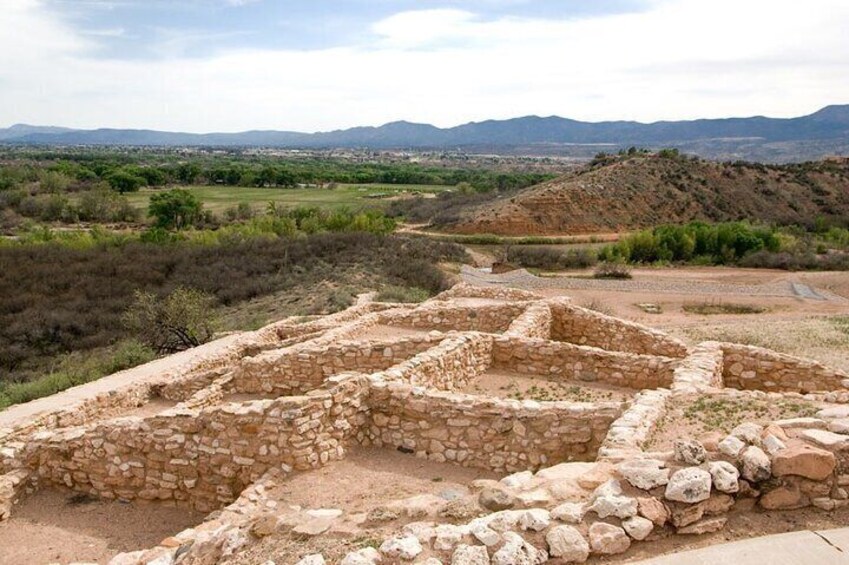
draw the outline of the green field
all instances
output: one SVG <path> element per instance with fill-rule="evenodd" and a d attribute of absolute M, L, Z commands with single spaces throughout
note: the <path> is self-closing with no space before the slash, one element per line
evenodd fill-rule
<path fill-rule="evenodd" d="M 333 188 L 308 187 L 304 188 L 266 188 L 231 186 L 223 186 L 183 187 L 197 195 L 203 203 L 205 208 L 216 213 L 221 213 L 229 207 L 245 202 L 258 210 L 264 209 L 270 201 L 289 207 L 306 206 L 315 206 L 325 208 L 334 208 L 347 207 L 355 209 L 380 203 L 391 197 L 420 194 L 434 194 L 447 190 L 453 187 L 437 185 L 340 184 Z M 138 208 L 146 210 L 148 206 L 150 195 L 163 189 L 143 189 L 139 192 L 126 194 L 129 201 Z"/>

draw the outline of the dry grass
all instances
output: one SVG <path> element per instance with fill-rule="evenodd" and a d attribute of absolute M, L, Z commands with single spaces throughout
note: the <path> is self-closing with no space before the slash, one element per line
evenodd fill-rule
<path fill-rule="evenodd" d="M 832 317 L 814 317 L 802 320 L 784 321 L 770 321 L 766 323 L 762 320 L 742 321 L 684 327 L 668 328 L 670 333 L 691 343 L 713 340 L 739 343 L 767 348 L 792 355 L 810 358 L 835 368 L 849 372 L 849 316 L 836 316 Z"/>

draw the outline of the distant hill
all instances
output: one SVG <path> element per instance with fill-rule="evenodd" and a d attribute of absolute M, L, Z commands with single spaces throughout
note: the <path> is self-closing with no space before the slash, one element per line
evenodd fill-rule
<path fill-rule="evenodd" d="M 19 125 L 0 131 L 0 142 L 24 144 L 86 145 L 199 146 L 254 146 L 292 148 L 461 149 L 502 151 L 514 153 L 575 155 L 588 157 L 602 149 L 616 149 L 632 145 L 648 147 L 677 147 L 706 157 L 755 159 L 766 161 L 796 161 L 829 155 L 849 153 L 849 105 L 827 107 L 809 116 L 786 119 L 760 117 L 645 123 L 626 121 L 589 123 L 557 117 L 527 117 L 471 123 L 444 129 L 429 125 L 399 121 L 376 127 L 363 127 L 319 133 L 302 133 L 287 131 L 256 131 L 200 134 L 122 129 L 77 130 Z"/>
<path fill-rule="evenodd" d="M 654 154 L 625 158 L 614 158 L 506 197 L 452 211 L 452 217 L 441 222 L 440 228 L 459 233 L 490 233 L 502 235 L 540 235 L 615 232 L 667 223 L 681 223 L 694 220 L 725 221 L 748 219 L 779 223 L 807 223 L 820 216 L 849 216 L 849 159 L 835 159 L 798 165 L 770 166 L 744 163 L 726 164 L 682 157 L 661 157 Z"/>

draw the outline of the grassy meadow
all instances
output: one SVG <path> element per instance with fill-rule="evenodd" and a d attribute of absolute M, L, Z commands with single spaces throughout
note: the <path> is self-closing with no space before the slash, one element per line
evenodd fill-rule
<path fill-rule="evenodd" d="M 354 209 L 373 206 L 386 199 L 417 195 L 437 194 L 453 187 L 438 185 L 345 184 L 338 184 L 333 188 L 316 186 L 292 188 L 270 188 L 215 185 L 211 186 L 182 186 L 199 198 L 206 209 L 218 214 L 240 203 L 247 203 L 260 212 L 271 202 L 287 207 L 310 206 L 331 209 L 337 209 L 346 207 Z M 146 212 L 151 195 L 164 189 L 145 188 L 137 192 L 125 194 L 127 198 L 134 207 Z"/>

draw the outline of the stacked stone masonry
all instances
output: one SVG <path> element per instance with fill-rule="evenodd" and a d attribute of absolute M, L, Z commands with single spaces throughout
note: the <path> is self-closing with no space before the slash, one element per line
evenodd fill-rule
<path fill-rule="evenodd" d="M 848 376 L 814 362 L 736 344 L 708 342 L 690 348 L 656 330 L 573 306 L 566 298 L 544 299 L 524 291 L 462 284 L 421 305 L 380 304 L 365 300 L 334 316 L 288 319 L 237 337 L 207 356 L 196 356 L 155 378 L 132 383 L 0 429 L 0 521 L 15 513 L 15 501 L 36 489 L 54 485 L 109 499 L 167 502 L 219 513 L 157 547 L 117 556 L 112 565 L 213 563 L 255 543 L 279 510 L 268 497 L 269 486 L 284 483 L 292 472 L 307 472 L 345 457 L 348 447 L 362 445 L 398 451 L 437 462 L 515 474 L 468 486 L 485 513 L 465 524 L 445 523 L 434 508 L 429 524 L 407 524 L 398 538 L 386 539 L 368 555 L 382 554 L 385 562 L 462 563 L 581 562 L 591 555 L 611 555 L 647 538 L 653 529 L 665 528 L 684 535 L 723 528 L 725 512 L 749 498 L 765 510 L 813 506 L 827 510 L 849 504 L 849 405 Z M 671 403 L 698 395 L 731 395 L 738 397 L 803 399 L 828 405 L 817 417 L 741 427 L 714 446 L 687 440 L 670 452 L 647 452 L 645 448 Z M 625 401 L 584 402 L 505 399 L 462 393 L 486 377 L 489 370 L 546 382 L 634 391 Z M 152 416 L 122 416 L 159 398 L 177 404 Z M 394 338 L 368 339 L 368 330 L 376 326 L 412 329 Z M 366 563 L 358 553 L 342 563 Z"/>

